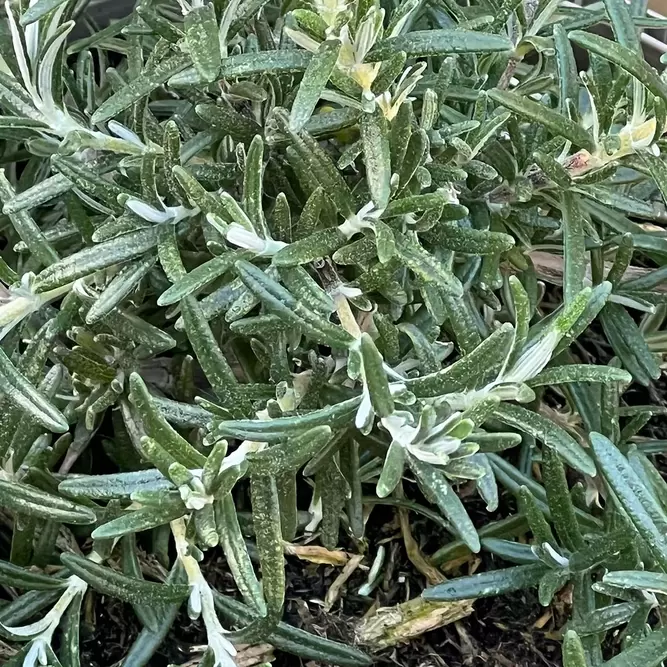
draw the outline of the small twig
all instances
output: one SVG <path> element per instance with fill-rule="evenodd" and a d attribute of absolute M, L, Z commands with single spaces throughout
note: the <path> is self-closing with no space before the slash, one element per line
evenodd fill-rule
<path fill-rule="evenodd" d="M 358 567 L 363 559 L 363 555 L 358 554 L 351 557 L 341 572 L 331 585 L 325 597 L 324 605 L 324 609 L 326 612 L 330 611 L 340 594 L 342 587 Z"/>
<path fill-rule="evenodd" d="M 443 574 L 426 560 L 412 534 L 410 529 L 408 513 L 406 509 L 399 509 L 399 517 L 402 534 L 408 558 L 415 567 L 427 580 L 430 586 L 443 582 L 445 578 Z"/>

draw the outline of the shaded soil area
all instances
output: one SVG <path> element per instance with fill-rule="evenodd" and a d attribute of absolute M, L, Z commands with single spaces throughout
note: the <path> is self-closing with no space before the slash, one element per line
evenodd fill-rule
<path fill-rule="evenodd" d="M 374 653 L 375 664 L 405 667 L 559 667 L 561 663 L 559 643 L 555 639 L 567 616 L 566 590 L 548 610 L 540 607 L 534 594 L 527 592 L 476 602 L 474 614 L 460 621 L 425 634 L 408 644 Z M 367 578 L 367 572 L 358 569 L 342 589 L 340 596 L 329 613 L 324 611 L 324 598 L 341 568 L 304 562 L 294 557 L 287 558 L 287 575 L 288 583 L 285 621 L 320 636 L 352 644 L 358 623 L 376 601 L 381 607 L 399 604 L 419 594 L 427 583 L 408 559 L 393 510 L 379 507 L 370 518 L 370 544 L 384 543 L 388 552 L 384 578 L 369 598 L 357 593 Z M 108 667 L 122 664 L 123 655 L 140 630 L 131 606 L 97 596 L 95 603 L 96 628 L 83 626 L 83 666 Z M 190 664 L 197 654 L 192 650 L 206 642 L 201 623 L 191 621 L 183 610 L 151 664 L 157 667 L 165 667 L 169 664 Z M 233 595 L 236 587 L 218 550 L 205 564 L 206 577 L 222 593 Z M 442 543 L 442 536 L 427 519 L 416 518 L 410 528 L 426 554 Z M 277 667 L 314 667 L 318 664 L 276 651 L 273 665 Z M 482 559 L 465 564 L 459 573 L 465 574 L 471 565 L 480 569 L 504 566 L 483 554 Z M 477 502 L 471 499 L 470 510 L 474 517 Z"/>

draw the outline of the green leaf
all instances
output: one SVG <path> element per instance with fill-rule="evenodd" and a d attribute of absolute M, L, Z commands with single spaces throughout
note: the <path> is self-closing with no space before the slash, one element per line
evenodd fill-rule
<path fill-rule="evenodd" d="M 638 53 L 626 47 L 598 35 L 576 30 L 569 33 L 568 37 L 577 45 L 610 61 L 636 78 L 652 93 L 656 96 L 667 101 L 667 86 L 660 78 L 656 71 L 640 57 Z"/>
<path fill-rule="evenodd" d="M 295 472 L 326 448 L 332 437 L 332 429 L 327 425 L 320 425 L 309 429 L 295 436 L 287 438 L 285 442 L 271 447 L 262 451 L 248 455 L 253 473 L 276 476 L 289 472 Z"/>
<path fill-rule="evenodd" d="M 600 319 L 605 333 L 615 352 L 623 364 L 632 375 L 635 380 L 646 386 L 650 383 L 651 379 L 657 379 L 660 375 L 660 369 L 641 332 L 630 315 L 622 306 L 610 302 L 602 312 Z"/>
<path fill-rule="evenodd" d="M 216 521 L 222 549 L 235 582 L 245 602 L 258 612 L 260 616 L 266 616 L 266 606 L 260 583 L 257 579 L 239 523 L 236 509 L 232 495 L 227 493 L 221 500 L 216 501 Z"/>
<path fill-rule="evenodd" d="M 327 316 L 335 311 L 336 307 L 334 302 L 330 295 L 313 279 L 306 269 L 301 266 L 291 267 L 280 268 L 278 272 L 282 281 L 289 290 L 301 301 L 307 306 L 313 310 Z"/>
<path fill-rule="evenodd" d="M 667 656 L 667 629 L 663 628 L 651 632 L 645 637 L 635 642 L 628 648 L 615 657 L 604 663 L 606 667 L 658 667 Z"/>
<path fill-rule="evenodd" d="M 329 255 L 345 245 L 347 238 L 336 227 L 318 231 L 292 243 L 278 251 L 273 259 L 274 265 L 287 267 L 305 264 Z"/>
<path fill-rule="evenodd" d="M 531 545 L 498 538 L 488 537 L 481 540 L 482 549 L 486 550 L 508 562 L 520 565 L 536 563 L 540 560 L 535 554 Z"/>
<path fill-rule="evenodd" d="M 266 616 L 256 621 L 257 629 L 243 632 L 243 637 L 265 636 L 276 628 L 281 619 L 286 587 L 285 568 L 281 527 L 279 499 L 275 479 L 271 477 L 259 476 L 251 476 L 251 499 L 253 511 L 253 525 L 262 574 L 262 588 L 266 605 Z"/>
<path fill-rule="evenodd" d="M 619 44 L 639 54 L 641 48 L 637 28 L 634 23 L 629 8 L 623 0 L 604 0 L 606 12 L 609 17 L 616 40 Z"/>
<path fill-rule="evenodd" d="M 555 351 L 553 356 L 557 355 L 568 347 L 593 321 L 603 309 L 612 290 L 612 284 L 605 280 L 604 282 L 594 287 L 591 292 L 583 311 L 567 331 L 563 331 L 563 336 Z"/>
<path fill-rule="evenodd" d="M 347 347 L 354 339 L 345 329 L 332 323 L 309 309 L 295 298 L 279 284 L 272 280 L 262 271 L 248 262 L 238 261 L 235 266 L 239 276 L 246 286 L 255 294 L 271 309 L 316 341 L 326 344 L 341 347 Z"/>
<path fill-rule="evenodd" d="M 59 255 L 45 237 L 43 233 L 31 216 L 25 210 L 11 212 L 8 206 L 16 197 L 14 189 L 6 177 L 4 170 L 0 168 L 0 199 L 5 206 L 4 212 L 8 215 L 14 228 L 21 239 L 40 262 L 46 267 L 59 260 Z"/>
<path fill-rule="evenodd" d="M 367 182 L 372 200 L 376 207 L 380 209 L 385 209 L 389 202 L 391 186 L 390 185 L 391 173 L 389 135 L 389 126 L 382 110 L 377 105 L 373 112 L 362 114 L 360 128 Z"/>
<path fill-rule="evenodd" d="M 146 434 L 157 441 L 173 459 L 190 469 L 201 468 L 205 462 L 205 457 L 200 453 L 172 428 L 155 406 L 149 393 L 144 381 L 138 373 L 133 373 L 130 377 L 130 391 L 129 398 L 141 419 Z"/>
<path fill-rule="evenodd" d="M 617 210 L 630 216 L 652 220 L 659 219 L 660 213 L 655 209 L 650 201 L 643 201 L 619 191 L 593 185 L 580 185 L 575 191 L 601 204 Z"/>
<path fill-rule="evenodd" d="M 164 83 L 171 77 L 186 68 L 190 62 L 190 56 L 183 53 L 175 53 L 152 68 L 144 71 L 125 86 L 102 103 L 92 115 L 90 122 L 94 125 L 107 121 L 120 113 L 149 94 L 159 86 Z"/>
<path fill-rule="evenodd" d="M 140 532 L 161 526 L 181 517 L 189 512 L 179 498 L 173 502 L 167 502 L 162 506 L 149 506 L 135 510 L 131 510 L 123 515 L 104 524 L 95 529 L 92 534 L 93 539 L 99 540 L 115 538 L 128 534 Z"/>
<path fill-rule="evenodd" d="M 563 645 L 563 667 L 587 667 L 588 663 L 583 645 L 577 633 L 572 630 L 568 630 L 565 634 Z"/>
<path fill-rule="evenodd" d="M 480 548 L 479 536 L 461 501 L 446 479 L 443 473 L 437 468 L 421 461 L 412 456 L 408 456 L 408 462 L 419 484 L 429 501 L 437 505 L 446 518 L 450 520 L 458 535 L 473 553 L 479 552 Z"/>
<path fill-rule="evenodd" d="M 667 165 L 664 160 L 660 157 L 655 156 L 648 152 L 643 152 L 639 154 L 641 160 L 655 182 L 662 196 L 663 201 L 667 201 Z"/>
<path fill-rule="evenodd" d="M 457 252 L 473 255 L 496 255 L 507 251 L 513 248 L 515 244 L 513 237 L 504 233 L 477 229 L 461 226 L 453 222 L 442 222 L 425 234 L 425 238 L 436 245 Z"/>
<path fill-rule="evenodd" d="M 406 266 L 421 279 L 427 282 L 432 282 L 443 288 L 454 297 L 461 297 L 463 292 L 461 283 L 448 268 L 422 246 L 404 234 L 395 234 L 397 252 Z"/>
<path fill-rule="evenodd" d="M 635 445 L 630 445 L 627 456 L 631 466 L 659 501 L 665 511 L 667 511 L 667 485 L 659 471 L 651 462 L 646 455 L 639 451 Z M 643 415 L 638 415 L 641 419 L 645 419 L 645 414 Z"/>
<path fill-rule="evenodd" d="M 137 287 L 140 282 L 152 269 L 156 261 L 157 257 L 149 256 L 133 264 L 124 267 L 113 279 L 99 296 L 86 315 L 86 324 L 93 324 L 105 317 L 125 300 Z"/>
<path fill-rule="evenodd" d="M 221 277 L 233 267 L 235 261 L 239 259 L 240 253 L 232 252 L 227 252 L 208 261 L 179 278 L 177 282 L 160 295 L 157 303 L 161 306 L 171 305 L 198 291 L 207 285 Z"/>
<path fill-rule="evenodd" d="M 347 481 L 342 473 L 338 460 L 332 457 L 327 459 L 323 458 L 322 463 L 315 473 L 315 486 L 322 504 L 322 519 L 320 532 L 322 545 L 332 551 L 338 545 L 342 512 L 348 498 L 351 495 Z"/>
<path fill-rule="evenodd" d="M 576 196 L 569 192 L 564 192 L 561 197 L 562 207 L 563 246 L 564 263 L 563 286 L 564 303 L 569 303 L 583 289 L 587 266 L 584 229 L 584 224 Z"/>
<path fill-rule="evenodd" d="M 406 459 L 406 451 L 402 444 L 396 441 L 392 441 L 386 455 L 381 474 L 376 486 L 376 493 L 379 498 L 385 498 L 391 494 L 401 481 L 403 475 Z"/>
<path fill-rule="evenodd" d="M 318 185 L 322 187 L 328 196 L 342 215 L 347 218 L 356 214 L 355 199 L 347 183 L 329 155 L 311 135 L 304 130 L 298 133 L 292 131 L 289 124 L 289 117 L 283 109 L 274 109 L 273 117 L 277 124 L 285 133 L 289 135 L 294 153 L 302 161 L 303 165 L 315 182 L 312 191 Z"/>
<path fill-rule="evenodd" d="M 603 582 L 617 587 L 663 594 L 667 594 L 667 574 L 658 572 L 638 571 L 615 571 L 606 573 L 603 579 Z"/>
<path fill-rule="evenodd" d="M 344 425 L 352 421 L 361 399 L 356 397 L 327 407 L 296 416 L 282 417 L 266 420 L 235 420 L 223 421 L 215 426 L 215 432 L 222 436 L 234 437 L 265 442 L 277 442 L 288 436 L 292 436 L 317 426 L 327 425 L 332 428 Z"/>
<path fill-rule="evenodd" d="M 141 569 L 135 535 L 126 535 L 122 540 L 122 562 L 123 574 L 140 581 L 144 579 Z M 163 607 L 156 608 L 149 604 L 134 603 L 133 606 L 135 613 L 143 626 L 155 631 L 159 629 L 159 614 Z"/>
<path fill-rule="evenodd" d="M 495 378 L 508 353 L 513 341 L 514 329 L 511 324 L 505 323 L 496 330 L 473 351 L 442 370 L 432 374 L 405 382 L 409 389 L 418 397 L 431 397 L 451 393 L 463 392 L 483 386 Z"/>
<path fill-rule="evenodd" d="M 248 143 L 261 131 L 261 127 L 253 120 L 229 108 L 220 106 L 213 104 L 198 104 L 195 108 L 197 115 L 210 125 L 214 129 L 223 134 L 227 134 L 236 140 Z"/>
<path fill-rule="evenodd" d="M 341 48 L 341 43 L 337 40 L 329 40 L 322 43 L 317 52 L 312 58 L 299 85 L 290 113 L 290 127 L 295 132 L 302 130 L 312 115 L 323 91 L 327 84 L 334 68 Z"/>
<path fill-rule="evenodd" d="M 143 255 L 155 247 L 158 241 L 159 226 L 153 226 L 123 235 L 108 241 L 85 248 L 67 257 L 49 265 L 35 278 L 34 286 L 35 292 L 46 292 L 92 274 L 100 270 L 129 261 Z"/>
<path fill-rule="evenodd" d="M 243 185 L 243 207 L 251 222 L 251 226 L 259 235 L 270 238 L 270 234 L 265 221 L 263 211 L 263 190 L 262 186 L 264 153 L 264 144 L 261 135 L 256 135 L 252 140 L 246 156 Z"/>
<path fill-rule="evenodd" d="M 583 127 L 566 117 L 528 98 L 512 92 L 493 89 L 487 93 L 491 99 L 528 121 L 543 126 L 555 136 L 562 137 L 570 141 L 576 146 L 590 150 L 595 149 L 592 137 Z"/>
<path fill-rule="evenodd" d="M 239 78 L 246 78 L 260 74 L 273 73 L 296 73 L 306 70 L 312 58 L 312 54 L 298 50 L 285 49 L 286 50 L 244 53 L 230 56 L 223 61 L 218 77 L 222 79 Z"/>
<path fill-rule="evenodd" d="M 577 66 L 571 44 L 569 43 L 566 32 L 561 24 L 557 23 L 554 26 L 554 44 L 556 51 L 556 60 L 559 78 L 560 96 L 560 108 L 563 113 L 567 113 L 566 102 L 569 98 L 576 107 L 579 89 Z"/>
<path fill-rule="evenodd" d="M 439 56 L 460 53 L 484 53 L 508 51 L 512 49 L 511 43 L 507 38 L 500 35 L 482 33 L 458 29 L 441 29 L 416 31 L 383 40 L 372 49 L 367 58 L 371 61 L 384 60 L 398 51 L 404 51 L 408 57 Z"/>
<path fill-rule="evenodd" d="M 245 405 L 239 403 L 235 388 L 238 381 L 217 342 L 199 304 L 194 297 L 188 296 L 181 303 L 183 317 L 186 333 L 199 362 L 217 397 L 221 400 L 223 405 L 232 408 L 234 412 L 247 413 Z"/>
<path fill-rule="evenodd" d="M 137 491 L 149 490 L 153 491 L 174 489 L 174 485 L 158 471 L 153 469 L 139 471 L 101 475 L 78 475 L 70 476 L 59 483 L 58 489 L 61 493 L 75 498 L 78 497 L 105 500 L 128 498 Z"/>
<path fill-rule="evenodd" d="M 546 543 L 555 546 L 556 542 L 550 527 L 546 521 L 542 512 L 539 508 L 536 500 L 528 488 L 523 485 L 519 490 L 518 498 L 520 511 L 526 518 L 531 531 L 538 545 Z"/>
<path fill-rule="evenodd" d="M 181 602 L 189 595 L 189 585 L 180 584 L 154 583 L 128 576 L 73 553 L 62 553 L 61 558 L 62 563 L 72 572 L 80 577 L 101 593 L 134 604 L 158 605 Z"/>
<path fill-rule="evenodd" d="M 11 586 L 28 590 L 43 590 L 45 591 L 64 588 L 65 584 L 63 580 L 21 567 L 6 561 L 0 559 L 0 580 L 4 585 Z"/>
<path fill-rule="evenodd" d="M 566 627 L 575 632 L 582 637 L 600 634 L 608 631 L 628 622 L 640 606 L 635 603 L 621 603 L 599 608 L 598 608 L 581 619 L 569 621 Z"/>
<path fill-rule="evenodd" d="M 445 602 L 486 597 L 491 597 L 526 589 L 537 585 L 541 578 L 548 570 L 544 564 L 540 563 L 522 565 L 501 570 L 497 570 L 451 580 L 427 589 L 421 594 L 423 598 L 432 602 Z"/>
<path fill-rule="evenodd" d="M 656 501 L 619 450 L 603 435 L 593 432 L 590 436 L 592 447 L 605 480 L 616 496 L 619 502 L 637 531 L 646 542 L 655 558 L 663 567 L 667 566 L 667 517 Z"/>
<path fill-rule="evenodd" d="M 63 433 L 69 430 L 68 422 L 62 414 L 43 394 L 39 392 L 13 364 L 2 349 L 0 349 L 0 390 L 9 402 L 24 412 L 30 415 L 41 425 L 50 431 L 58 433 Z"/>
<path fill-rule="evenodd" d="M 632 545 L 634 541 L 632 533 L 625 528 L 618 531 L 611 532 L 603 536 L 598 536 L 589 540 L 589 543 L 571 555 L 569 559 L 569 569 L 574 572 L 579 572 L 586 571 L 605 563 Z"/>
<path fill-rule="evenodd" d="M 211 82 L 217 77 L 222 59 L 218 34 L 218 25 L 214 5 L 210 3 L 202 6 L 193 6 L 191 10 L 186 13 L 184 18 L 185 42 L 187 49 L 195 68 L 204 81 Z"/>
<path fill-rule="evenodd" d="M 381 418 L 390 415 L 394 409 L 394 402 L 391 395 L 382 357 L 369 334 L 364 332 L 359 341 L 363 373 L 370 397 L 370 401 L 377 416 Z"/>
<path fill-rule="evenodd" d="M 551 515 L 551 519 L 562 544 L 569 550 L 581 549 L 584 544 L 582 535 L 576 519 L 575 509 L 571 499 L 569 488 L 567 482 L 565 468 L 559 456 L 547 446 L 543 451 L 542 475 L 548 504 Z"/>
<path fill-rule="evenodd" d="M 584 382 L 605 383 L 617 382 L 627 384 L 631 383 L 632 377 L 627 371 L 610 366 L 600 366 L 580 364 L 572 364 L 563 366 L 555 366 L 546 369 L 533 378 L 527 381 L 528 385 L 532 387 Z"/>
<path fill-rule="evenodd" d="M 0 480 L 0 501 L 5 509 L 30 517 L 77 525 L 87 525 L 96 522 L 95 512 L 89 508 L 23 483 Z"/>
<path fill-rule="evenodd" d="M 570 465 L 584 474 L 595 476 L 596 470 L 594 463 L 578 442 L 564 430 L 548 419 L 536 413 L 516 405 L 505 403 L 497 407 L 494 414 L 502 422 L 526 432 L 533 437 L 543 442 L 546 447 L 552 448 Z"/>
<path fill-rule="evenodd" d="M 557 592 L 565 586 L 570 578 L 570 573 L 566 570 L 549 570 L 544 574 L 539 583 L 538 592 L 538 599 L 540 604 L 545 607 L 549 606 Z"/>

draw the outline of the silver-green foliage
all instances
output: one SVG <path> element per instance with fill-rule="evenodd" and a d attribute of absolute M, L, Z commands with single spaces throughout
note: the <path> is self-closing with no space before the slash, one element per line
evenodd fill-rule
<path fill-rule="evenodd" d="M 91 589 L 131 604 L 143 628 L 124 664 L 148 665 L 184 603 L 208 634 L 202 665 L 233 666 L 234 644 L 265 641 L 305 659 L 352 667 L 371 662 L 360 650 L 308 634 L 282 623 L 286 584 L 283 543 L 316 532 L 324 548 L 365 544 L 365 508 L 381 503 L 418 511 L 446 528 L 434 565 L 484 549 L 512 565 L 428 587 L 425 599 L 442 602 L 497 595 L 535 586 L 543 606 L 570 582 L 575 603 L 564 637 L 565 667 L 599 667 L 605 633 L 627 625 L 618 654 L 604 665 L 657 665 L 667 658 L 665 631 L 650 626 L 667 590 L 667 488 L 651 458 L 665 443 L 638 434 L 660 407 L 625 405 L 625 389 L 647 387 L 660 377 L 665 343 L 665 290 L 667 168 L 662 153 L 667 122 L 667 83 L 639 52 L 639 30 L 655 24 L 621 0 L 604 0 L 605 12 L 561 7 L 559 3 L 367 1 L 161 3 L 139 0 L 134 14 L 77 40 L 67 40 L 87 4 L 41 0 L 6 4 L 1 40 L 0 109 L 2 232 L 0 310 L 0 506 L 13 527 L 0 569 L 0 583 L 28 591 L 0 607 L 0 631 L 10 640 L 27 642 L 9 664 L 79 666 L 81 602 Z M 220 595 L 207 579 L 204 557 L 220 550 L 244 602 Z M 491 513 L 515 496 L 518 514 L 475 525 L 458 491 L 478 491 Z M 608 18 L 617 41 L 586 32 L 590 24 Z M 588 51 L 589 70 L 578 74 L 574 47 Z M 136 545 L 153 544 L 152 568 Z M 253 512 L 242 530 L 238 500 Z M 56 657 L 50 643 L 59 626 L 63 634 Z M 307 489 L 312 498 L 307 514 L 297 501 Z M 370 578 L 377 581 L 383 558 L 377 557 Z"/>

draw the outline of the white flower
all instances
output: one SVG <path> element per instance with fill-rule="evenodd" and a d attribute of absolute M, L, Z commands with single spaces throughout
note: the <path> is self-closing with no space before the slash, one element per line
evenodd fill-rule
<path fill-rule="evenodd" d="M 497 382 L 501 381 L 508 383 L 524 383 L 531 379 L 541 372 L 547 365 L 562 336 L 558 330 L 553 329 L 543 336 L 536 342 L 522 352 L 510 370 L 505 372 Z"/>
<path fill-rule="evenodd" d="M 356 234 L 360 232 L 364 229 L 375 229 L 375 222 L 381 215 L 384 209 L 380 209 L 376 208 L 374 203 L 371 201 L 365 205 L 354 215 L 346 219 L 344 223 L 338 226 L 338 230 L 349 239 Z"/>
<path fill-rule="evenodd" d="M 661 137 L 666 127 L 657 128 L 657 117 L 648 117 L 645 106 L 645 90 L 643 85 L 634 78 L 633 86 L 632 115 L 616 135 L 610 135 L 609 139 L 618 141 L 617 146 L 609 153 L 604 141 L 599 142 L 599 125 L 593 97 L 588 90 L 591 107 L 590 118 L 587 124 L 592 128 L 596 147 L 594 155 L 583 149 L 568 157 L 566 153 L 561 156 L 560 160 L 571 175 L 575 177 L 583 175 L 595 169 L 600 168 L 625 156 L 646 151 L 656 156 L 660 156 L 660 148 L 654 140 Z"/>
<path fill-rule="evenodd" d="M 162 202 L 162 210 L 158 209 L 147 203 L 133 197 L 128 197 L 125 202 L 125 206 L 139 217 L 147 221 L 154 223 L 177 223 L 182 220 L 193 216 L 199 214 L 199 209 L 190 209 L 181 205 L 172 207 L 166 206 Z"/>
<path fill-rule="evenodd" d="M 24 50 L 19 29 L 14 18 L 9 0 L 5 0 L 5 5 L 14 51 L 24 87 L 30 96 L 37 112 L 30 114 L 33 119 L 43 121 L 56 133 L 64 136 L 71 131 L 83 129 L 66 111 L 57 107 L 53 95 L 52 86 L 54 66 L 59 52 L 74 26 L 74 21 L 68 22 L 58 36 L 51 42 L 38 64 L 36 47 L 38 32 L 37 26 L 31 26 L 25 31 L 26 43 L 28 47 L 28 58 Z M 37 72 L 35 83 L 31 74 L 28 59 Z"/>
<path fill-rule="evenodd" d="M 192 2 L 188 2 L 187 0 L 178 0 L 178 4 L 180 5 L 182 15 L 185 16 L 191 12 L 195 8 L 204 6 L 204 0 L 192 0 Z"/>
<path fill-rule="evenodd" d="M 569 565 L 569 559 L 563 556 L 554 549 L 548 542 L 544 542 L 542 546 L 547 555 L 559 566 L 566 569 Z M 536 551 L 533 546 L 534 552 Z"/>
<path fill-rule="evenodd" d="M 372 101 L 374 97 L 371 91 L 371 87 L 377 76 L 382 62 L 364 63 L 365 58 L 381 35 L 383 30 L 384 10 L 373 6 L 368 11 L 365 17 L 359 25 L 355 37 L 351 37 L 348 25 L 344 25 L 340 31 L 341 48 L 338 56 L 337 67 L 348 76 L 358 83 L 362 88 L 364 98 Z"/>
<path fill-rule="evenodd" d="M 23 667 L 35 667 L 39 665 L 48 665 L 47 647 L 49 647 L 54 633 L 61 622 L 62 617 L 71 603 L 78 594 L 83 593 L 87 590 L 88 584 L 77 576 L 72 574 L 66 581 L 67 587 L 51 610 L 41 619 L 25 626 L 7 626 L 0 623 L 4 631 L 16 637 L 33 640 L 24 660 Z"/>
<path fill-rule="evenodd" d="M 409 96 L 421 79 L 426 66 L 426 62 L 420 62 L 407 68 L 402 75 L 397 84 L 396 90 L 393 96 L 390 91 L 385 91 L 376 97 L 376 102 L 383 112 L 384 116 L 390 121 L 394 119 L 403 103 L 407 101 L 415 100 Z"/>
<path fill-rule="evenodd" d="M 313 495 L 308 510 L 311 518 L 309 522 L 305 527 L 305 532 L 314 532 L 322 521 L 323 515 L 323 508 L 321 495 L 316 488 L 313 491 Z"/>
<path fill-rule="evenodd" d="M 188 484 L 181 484 L 178 488 L 181 498 L 186 507 L 191 510 L 200 510 L 214 502 L 214 498 L 205 491 L 201 478 L 203 470 L 190 470 L 193 477 Z"/>
<path fill-rule="evenodd" d="M 234 658 L 236 652 L 235 648 L 225 636 L 225 631 L 217 617 L 212 590 L 203 576 L 197 560 L 189 553 L 190 549 L 186 536 L 186 528 L 185 521 L 181 518 L 170 523 L 176 547 L 176 551 L 186 573 L 190 587 L 190 594 L 188 604 L 188 610 L 191 618 L 195 619 L 201 616 L 206 630 L 208 645 L 213 654 L 214 660 L 213 667 L 237 667 Z"/>
<path fill-rule="evenodd" d="M 26 318 L 38 310 L 45 304 L 61 296 L 70 290 L 71 284 L 42 293 L 34 293 L 32 289 L 32 283 L 35 276 L 31 273 L 26 273 L 21 278 L 20 285 L 5 287 L 0 284 L 0 340 L 6 336 L 11 330 Z"/>
<path fill-rule="evenodd" d="M 317 52 L 320 46 L 320 42 L 318 42 L 304 32 L 285 26 L 284 31 L 293 42 L 304 49 L 312 53 Z"/>
<path fill-rule="evenodd" d="M 128 128 L 115 120 L 110 120 L 107 126 L 110 132 L 121 139 L 140 148 L 142 152 L 148 149 L 147 147 L 138 135 Z"/>
<path fill-rule="evenodd" d="M 653 143 L 653 139 L 656 129 L 656 118 L 654 117 L 647 119 L 645 104 L 645 100 L 646 92 L 644 87 L 637 79 L 633 79 L 633 112 L 630 121 L 623 127 L 619 133 L 619 137 L 621 140 L 621 151 L 628 150 L 628 143 L 630 152 L 635 152 L 648 149 L 657 157 L 660 153 L 659 148 Z"/>
<path fill-rule="evenodd" d="M 660 156 L 660 149 L 653 141 L 656 128 L 656 117 L 646 120 L 642 118 L 636 120 L 634 118 L 620 130 L 618 134 L 621 144 L 620 150 L 613 154 L 617 158 L 625 154 L 647 150 L 656 156 Z"/>
<path fill-rule="evenodd" d="M 362 387 L 362 400 L 357 410 L 355 417 L 355 427 L 364 434 L 369 433 L 372 427 L 375 416 L 375 412 L 373 408 L 370 392 L 366 382 L 364 379 Z"/>
<path fill-rule="evenodd" d="M 48 658 L 47 649 L 50 645 L 50 640 L 43 636 L 38 636 L 32 641 L 27 654 L 24 656 L 23 667 L 36 667 L 38 664 L 43 666 L 48 665 Z"/>
<path fill-rule="evenodd" d="M 259 256 L 272 256 L 287 245 L 284 242 L 261 238 L 255 232 L 248 229 L 237 223 L 233 222 L 228 226 L 226 234 L 226 238 L 228 242 L 239 247 L 253 251 Z"/>
<path fill-rule="evenodd" d="M 396 411 L 390 415 L 381 419 L 382 426 L 389 431 L 393 441 L 399 443 L 411 454 L 416 458 L 432 465 L 444 466 L 449 462 L 451 454 L 455 453 L 461 444 L 462 437 L 448 435 L 453 428 L 462 423 L 461 413 L 455 412 L 436 424 L 436 411 L 424 409 L 418 424 L 414 426 L 414 418 L 411 413 L 403 411 Z"/>
<path fill-rule="evenodd" d="M 233 645 L 225 636 L 225 631 L 220 622 L 215 611 L 214 600 L 212 590 L 197 567 L 199 573 L 195 580 L 190 582 L 191 588 L 189 603 L 189 609 L 192 619 L 197 618 L 201 615 L 206 631 L 208 645 L 214 656 L 213 667 L 237 667 L 234 658 L 237 652 Z"/>
<path fill-rule="evenodd" d="M 347 10 L 349 4 L 344 0 L 314 0 L 313 5 L 315 10 L 327 25 L 327 32 L 331 32 L 335 26 L 339 15 Z"/>
<path fill-rule="evenodd" d="M 335 299 L 339 296 L 349 299 L 355 298 L 363 295 L 363 291 L 360 289 L 341 282 L 335 284 L 332 288 L 328 290 L 330 296 Z"/>
<path fill-rule="evenodd" d="M 245 461 L 249 453 L 259 452 L 267 447 L 267 443 L 263 442 L 244 440 L 235 451 L 227 455 L 223 460 L 220 471 L 221 472 L 229 468 L 242 465 Z"/>

